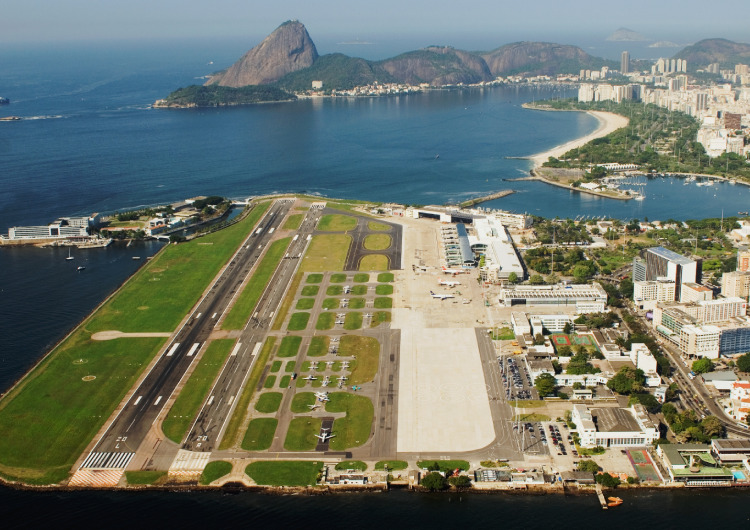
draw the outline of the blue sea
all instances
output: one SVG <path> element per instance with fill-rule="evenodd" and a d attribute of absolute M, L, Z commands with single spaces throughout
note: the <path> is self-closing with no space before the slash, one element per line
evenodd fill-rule
<path fill-rule="evenodd" d="M 11 105 L 0 107 L 0 116 L 19 115 L 23 121 L 0 123 L 0 232 L 16 225 L 46 224 L 61 216 L 111 212 L 212 194 L 240 198 L 275 192 L 305 192 L 328 196 L 419 204 L 443 204 L 507 188 L 518 192 L 487 206 L 551 217 L 604 216 L 620 218 L 683 219 L 731 214 L 747 209 L 750 189 L 721 183 L 713 187 L 683 186 L 681 179 L 653 179 L 632 185 L 643 188 L 648 198 L 640 203 L 605 200 L 533 182 L 508 182 L 528 174 L 530 162 L 520 159 L 592 132 L 598 121 L 584 113 L 549 113 L 522 109 L 524 101 L 573 96 L 573 91 L 553 88 L 510 87 L 447 91 L 374 99 L 321 99 L 229 109 L 153 110 L 149 105 L 178 87 L 204 82 L 203 77 L 230 64 L 253 44 L 234 41 L 194 43 L 163 42 L 21 47 L 7 46 L 0 50 L 0 95 L 11 99 Z M 117 526 L 117 513 L 191 525 L 215 511 L 235 521 L 307 523 L 311 517 L 332 527 L 448 521 L 476 524 L 521 524 L 528 527 L 565 528 L 580 520 L 580 509 L 603 525 L 626 519 L 597 511 L 593 498 L 559 498 L 381 495 L 350 496 L 319 499 L 282 498 L 243 494 L 237 496 L 172 494 L 30 493 L 1 489 L 0 504 L 12 507 L 10 521 L 29 516 L 34 523 L 76 521 Z M 76 252 L 74 262 L 65 261 L 67 250 L 0 247 L 0 392 L 5 390 L 146 260 L 130 259 L 152 255 L 160 246 L 154 242 Z M 685 493 L 643 494 L 621 512 L 636 522 L 670 524 L 670 507 L 689 512 L 692 505 Z M 724 508 L 722 520 L 748 523 L 736 493 L 718 493 L 704 495 Z"/>

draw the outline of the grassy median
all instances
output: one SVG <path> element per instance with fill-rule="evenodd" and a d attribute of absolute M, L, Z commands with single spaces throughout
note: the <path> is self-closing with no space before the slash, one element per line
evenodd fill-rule
<path fill-rule="evenodd" d="M 371 400 L 364 396 L 341 392 L 336 392 L 329 395 L 330 400 L 326 405 L 326 412 L 346 412 L 346 417 L 335 419 L 332 430 L 336 436 L 330 440 L 329 448 L 334 451 L 341 451 L 345 449 L 362 445 L 368 441 L 374 416 L 374 408 Z"/>
<path fill-rule="evenodd" d="M 260 485 L 283 486 L 302 486 L 315 485 L 323 465 L 321 462 L 294 461 L 262 461 L 249 464 L 246 469 L 246 474 Z"/>

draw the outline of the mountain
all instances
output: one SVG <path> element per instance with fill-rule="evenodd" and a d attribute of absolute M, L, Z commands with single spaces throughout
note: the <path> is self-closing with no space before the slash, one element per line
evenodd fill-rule
<path fill-rule="evenodd" d="M 643 35 L 639 33 L 629 29 L 625 28 L 620 28 L 605 39 L 608 41 L 633 42 L 639 42 L 651 40 Z"/>
<path fill-rule="evenodd" d="M 490 81 L 494 79 L 485 61 L 478 55 L 448 47 L 431 46 L 423 49 L 405 53 L 393 58 L 382 61 L 378 64 L 398 82 L 410 84 L 428 83 L 435 86 L 458 84 L 472 84 L 484 81 Z"/>
<path fill-rule="evenodd" d="M 713 63 L 719 63 L 724 67 L 734 67 L 735 64 L 750 64 L 750 44 L 738 43 L 724 39 L 705 39 L 683 49 L 674 56 L 675 59 L 686 59 L 690 69 L 701 68 Z"/>
<path fill-rule="evenodd" d="M 285 90 L 292 91 L 302 91 L 311 89 L 312 80 L 322 80 L 324 89 L 333 88 L 345 90 L 351 89 L 357 86 L 363 86 L 372 84 L 376 81 L 381 83 L 396 82 L 393 77 L 376 63 L 359 58 L 354 58 L 338 53 L 320 56 L 310 67 L 290 73 L 281 78 L 276 84 Z"/>
<path fill-rule="evenodd" d="M 274 83 L 288 73 L 310 67 L 318 57 L 317 50 L 304 25 L 296 21 L 288 21 L 280 26 L 258 45 L 249 51 L 238 61 L 223 72 L 213 76 L 206 84 L 217 84 L 221 86 L 236 87 Z"/>
<path fill-rule="evenodd" d="M 583 68 L 599 68 L 605 65 L 616 67 L 614 62 L 591 56 L 578 47 L 551 43 L 535 42 L 517 42 L 500 47 L 490 52 L 486 52 L 479 54 L 486 62 L 493 76 L 502 76 L 520 73 L 526 73 L 540 75 L 552 75 L 560 73 L 578 73 Z"/>

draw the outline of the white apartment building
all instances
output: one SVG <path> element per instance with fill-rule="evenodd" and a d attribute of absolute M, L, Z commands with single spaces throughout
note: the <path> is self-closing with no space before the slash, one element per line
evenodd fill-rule
<path fill-rule="evenodd" d="M 750 272 L 736 271 L 727 272 L 722 275 L 721 288 L 721 294 L 726 297 L 731 298 L 735 297 L 747 300 L 750 295 Z"/>
<path fill-rule="evenodd" d="M 642 302 L 666 302 L 675 300 L 675 294 L 676 284 L 672 281 L 637 281 L 633 282 L 634 288 L 634 300 Z"/>
<path fill-rule="evenodd" d="M 706 357 L 710 359 L 718 359 L 720 352 L 721 331 L 717 326 L 709 325 L 700 326 L 686 325 L 682 327 L 679 336 L 679 346 L 682 353 L 690 357 Z"/>
<path fill-rule="evenodd" d="M 682 284 L 681 293 L 681 301 L 687 303 L 713 300 L 713 291 L 709 288 L 697 283 L 691 282 L 686 282 Z"/>

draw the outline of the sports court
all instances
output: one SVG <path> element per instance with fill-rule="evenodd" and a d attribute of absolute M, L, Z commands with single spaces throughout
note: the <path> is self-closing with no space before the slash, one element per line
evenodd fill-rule
<path fill-rule="evenodd" d="M 598 348 L 592 337 L 588 335 L 577 335 L 555 334 L 550 335 L 551 339 L 557 347 L 562 346 L 566 346 L 581 345 L 594 348 L 598 350 Z"/>
<path fill-rule="evenodd" d="M 627 453 L 632 466 L 641 482 L 661 482 L 661 478 L 656 469 L 647 451 L 643 449 L 629 449 Z"/>

